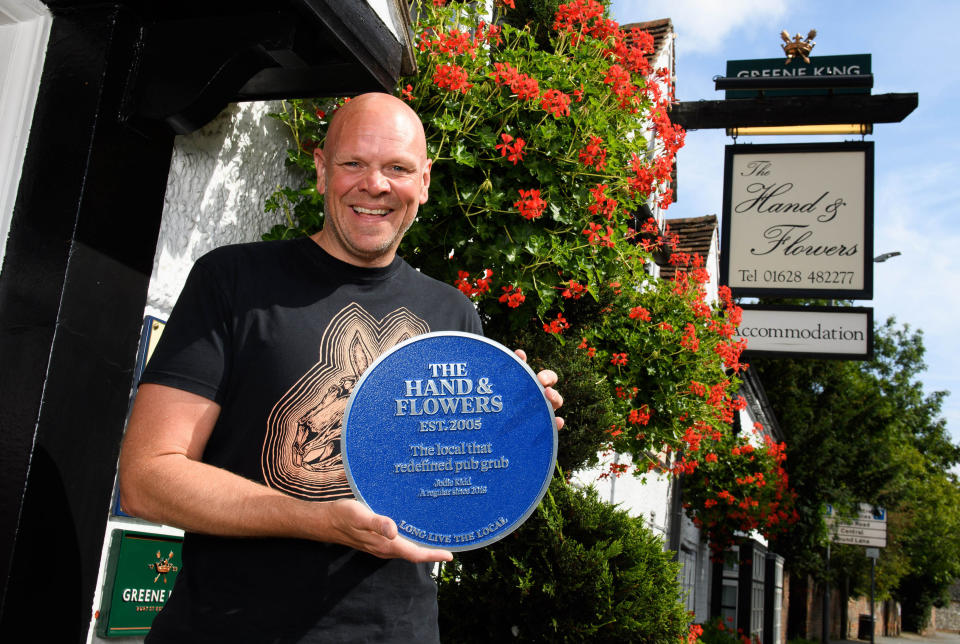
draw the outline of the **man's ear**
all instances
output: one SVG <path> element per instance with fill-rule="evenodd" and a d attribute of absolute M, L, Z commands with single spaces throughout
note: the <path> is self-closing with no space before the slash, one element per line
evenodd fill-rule
<path fill-rule="evenodd" d="M 428 199 L 428 190 L 430 183 L 430 175 L 432 167 L 432 160 L 427 159 L 423 170 L 422 183 L 423 184 L 419 203 L 424 204 Z"/>
<path fill-rule="evenodd" d="M 325 166 L 323 150 L 321 146 L 317 146 L 314 150 L 313 154 L 317 178 L 317 189 L 320 194 L 325 193 Z"/>

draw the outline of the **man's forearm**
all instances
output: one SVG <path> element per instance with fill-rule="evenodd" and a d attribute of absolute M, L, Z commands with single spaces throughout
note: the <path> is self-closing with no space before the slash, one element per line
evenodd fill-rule
<path fill-rule="evenodd" d="M 119 470 L 121 502 L 130 513 L 145 519 L 200 533 L 237 537 L 271 536 L 300 538 L 346 545 L 385 558 L 400 557 L 413 561 L 439 561 L 452 559 L 450 552 L 423 548 L 398 536 L 396 525 L 391 519 L 376 514 L 353 499 L 323 503 L 299 500 L 225 470 L 201 462 L 200 458 L 219 415 L 219 406 L 199 396 L 160 385 L 143 385 L 138 393 L 121 453 Z"/>
<path fill-rule="evenodd" d="M 308 517 L 318 514 L 310 502 L 299 500 L 224 470 L 190 459 L 186 455 L 170 453 L 125 463 L 121 458 L 120 477 L 121 503 L 125 511 L 137 517 L 194 532 L 225 536 L 285 536 L 316 539 L 323 536 L 317 531 L 311 531 Z"/>

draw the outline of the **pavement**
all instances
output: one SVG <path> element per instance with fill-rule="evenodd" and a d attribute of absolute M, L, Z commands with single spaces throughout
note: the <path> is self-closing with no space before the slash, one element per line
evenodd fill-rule
<path fill-rule="evenodd" d="M 898 637 L 875 636 L 874 640 L 875 644 L 960 644 L 960 634 L 956 633 L 938 632 L 931 635 L 921 636 L 914 633 L 904 632 Z M 831 644 L 863 644 L 870 640 L 840 640 L 838 641 L 831 641 Z"/>

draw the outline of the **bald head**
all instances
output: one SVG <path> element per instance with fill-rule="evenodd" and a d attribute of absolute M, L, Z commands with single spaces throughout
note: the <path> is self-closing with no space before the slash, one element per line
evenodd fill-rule
<path fill-rule="evenodd" d="M 419 206 L 427 201 L 431 164 L 427 156 L 424 128 L 412 109 L 400 100 L 387 94 L 372 93 L 358 96 L 338 109 L 330 124 L 324 146 L 314 150 L 318 192 L 324 194 L 324 228 L 313 236 L 316 242 L 336 258 L 361 266 L 386 266 L 392 261 L 403 235 L 415 219 Z"/>
<path fill-rule="evenodd" d="M 416 113 L 403 101 L 391 95 L 383 93 L 367 93 L 355 97 L 335 111 L 330 123 L 324 145 L 325 155 L 329 157 L 332 150 L 336 149 L 344 133 L 350 132 L 358 123 L 375 123 L 384 128 L 392 129 L 392 137 L 402 141 L 424 162 L 427 158 L 425 135 L 422 123 Z"/>

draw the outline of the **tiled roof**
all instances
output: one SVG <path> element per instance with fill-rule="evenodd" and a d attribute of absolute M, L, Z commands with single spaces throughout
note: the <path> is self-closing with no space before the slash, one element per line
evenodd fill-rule
<path fill-rule="evenodd" d="M 664 222 L 669 226 L 670 233 L 678 235 L 679 239 L 678 251 L 692 254 L 697 253 L 705 262 L 709 255 L 714 232 L 718 224 L 716 215 L 707 215 L 701 217 L 668 219 Z M 668 264 L 661 265 L 660 276 L 664 279 L 671 279 L 675 276 L 676 268 Z"/>
<path fill-rule="evenodd" d="M 674 33 L 672 22 L 671 18 L 663 18 L 663 19 L 625 24 L 620 26 L 623 30 L 628 32 L 635 27 L 648 32 L 654 39 L 654 52 L 650 58 L 655 58 L 660 53 L 668 38 L 672 38 Z"/>

